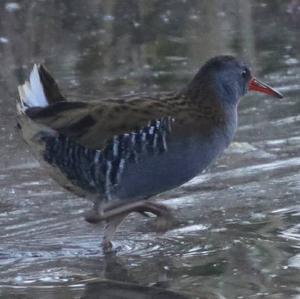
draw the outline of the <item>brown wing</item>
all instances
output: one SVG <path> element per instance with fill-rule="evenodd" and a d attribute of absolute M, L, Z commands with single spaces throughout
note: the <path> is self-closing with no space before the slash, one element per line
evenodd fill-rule
<path fill-rule="evenodd" d="M 174 112 L 170 103 L 170 97 L 165 100 L 161 99 L 147 98 L 137 98 L 127 101 L 123 100 L 104 100 L 98 103 L 70 102 L 65 101 L 56 103 L 44 108 L 29 108 L 26 112 L 29 117 L 36 122 L 47 126 L 58 131 L 89 148 L 96 149 L 100 149 L 104 146 L 106 141 L 116 135 L 125 133 L 129 133 L 134 130 L 145 127 L 152 120 L 159 119 L 164 117 L 171 116 Z"/>

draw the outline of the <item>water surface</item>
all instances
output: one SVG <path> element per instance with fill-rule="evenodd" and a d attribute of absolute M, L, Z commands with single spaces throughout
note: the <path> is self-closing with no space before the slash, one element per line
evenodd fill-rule
<path fill-rule="evenodd" d="M 300 299 L 300 205 L 298 200 L 300 192 L 300 71 L 299 52 L 300 4 L 299 0 L 283 1 L 260 0 L 252 1 L 178 1 L 132 1 L 128 0 L 102 1 L 71 1 L 38 0 L 34 1 L 2 1 L 0 5 L 0 131 L 0 298 L 276 298 Z M 175 209 L 180 226 L 164 234 L 154 233 L 151 226 L 152 219 L 148 220 L 133 214 L 124 222 L 116 235 L 115 244 L 121 250 L 115 255 L 104 256 L 100 248 L 102 234 L 101 225 L 93 226 L 83 221 L 83 214 L 91 207 L 91 203 L 66 192 L 49 178 L 43 171 L 15 131 L 15 100 L 17 96 L 16 84 L 25 79 L 34 62 L 43 62 L 54 75 L 66 96 L 71 99 L 89 100 L 147 91 L 162 91 L 182 88 L 207 58 L 222 53 L 229 53 L 245 58 L 257 76 L 282 92 L 286 96 L 279 100 L 251 93 L 243 99 L 239 111 L 239 128 L 235 141 L 225 155 L 206 172 L 185 185 L 160 196 L 167 204 Z"/>

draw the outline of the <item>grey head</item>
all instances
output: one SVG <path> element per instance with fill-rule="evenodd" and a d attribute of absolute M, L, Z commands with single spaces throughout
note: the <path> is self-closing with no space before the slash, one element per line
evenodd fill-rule
<path fill-rule="evenodd" d="M 216 102 L 221 104 L 238 105 L 240 98 L 246 94 L 248 90 L 253 90 L 280 98 L 283 96 L 281 94 L 266 84 L 255 79 L 252 75 L 249 67 L 243 62 L 230 55 L 215 56 L 209 60 L 203 65 L 187 87 L 185 91 L 186 94 L 190 99 L 201 102 Z"/>

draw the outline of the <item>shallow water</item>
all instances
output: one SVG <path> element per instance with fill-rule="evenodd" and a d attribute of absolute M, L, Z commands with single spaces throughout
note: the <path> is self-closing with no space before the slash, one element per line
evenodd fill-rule
<path fill-rule="evenodd" d="M 128 0 L 110 1 L 67 1 L 38 0 L 13 2 L 2 1 L 0 5 L 0 131 L 0 298 L 270 298 L 300 298 L 300 205 L 298 200 L 300 192 L 300 59 L 299 55 L 300 1 L 190 1 L 132 1 Z M 159 197 L 175 210 L 181 226 L 164 234 L 156 234 L 151 227 L 152 221 L 133 214 L 123 223 L 116 236 L 114 245 L 120 249 L 117 254 L 104 256 L 100 248 L 101 226 L 93 226 L 83 221 L 83 214 L 90 208 L 91 203 L 65 192 L 46 175 L 15 132 L 15 104 L 17 83 L 25 79 L 34 62 L 44 62 L 57 79 L 65 95 L 71 99 L 87 100 L 137 92 L 179 89 L 190 79 L 200 64 L 209 57 L 221 53 L 231 53 L 245 58 L 251 65 L 255 74 L 283 93 L 285 97 L 279 100 L 255 94 L 246 96 L 240 105 L 239 118 L 240 125 L 235 141 L 225 155 L 206 172 L 183 186 Z"/>

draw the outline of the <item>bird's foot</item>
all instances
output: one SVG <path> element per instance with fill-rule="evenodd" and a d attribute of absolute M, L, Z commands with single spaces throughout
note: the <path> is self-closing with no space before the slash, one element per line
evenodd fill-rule
<path fill-rule="evenodd" d="M 125 217 L 128 215 L 126 214 L 121 214 L 119 215 L 106 220 L 106 224 L 104 228 L 104 233 L 102 245 L 103 251 L 105 254 L 112 253 L 118 251 L 118 247 L 114 250 L 113 251 L 113 246 L 111 241 L 114 235 L 117 228 Z"/>
<path fill-rule="evenodd" d="M 145 203 L 142 207 L 140 207 L 137 211 L 144 215 L 147 213 L 150 213 L 156 215 L 157 217 L 155 221 L 152 225 L 153 230 L 163 233 L 179 225 L 179 223 L 175 218 L 171 209 L 164 205 L 159 203 L 149 201 Z"/>
<path fill-rule="evenodd" d="M 112 242 L 108 240 L 103 240 L 102 245 L 102 249 L 105 255 L 106 254 L 114 253 L 113 246 Z"/>

